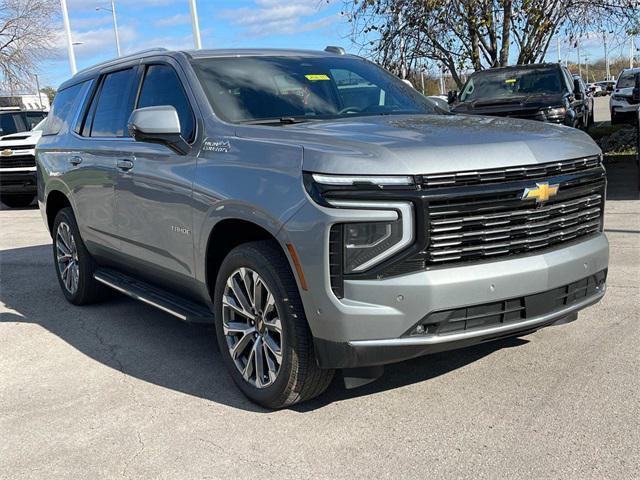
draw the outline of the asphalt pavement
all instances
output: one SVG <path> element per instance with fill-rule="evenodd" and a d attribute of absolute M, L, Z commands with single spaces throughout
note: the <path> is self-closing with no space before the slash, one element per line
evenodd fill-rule
<path fill-rule="evenodd" d="M 64 301 L 54 275 L 50 241 L 37 208 L 0 211 L 0 479 L 221 478 L 416 478 L 526 478 L 640 478 L 640 209 L 632 163 L 612 164 L 605 224 L 612 249 L 607 294 L 603 301 L 583 312 L 575 323 L 548 328 L 526 336 L 417 359 L 387 367 L 385 377 L 361 389 L 345 390 L 338 378 L 321 398 L 291 409 L 269 412 L 247 401 L 226 375 L 210 329 L 185 324 L 144 304 L 117 295 L 103 304 L 78 308 Z"/>

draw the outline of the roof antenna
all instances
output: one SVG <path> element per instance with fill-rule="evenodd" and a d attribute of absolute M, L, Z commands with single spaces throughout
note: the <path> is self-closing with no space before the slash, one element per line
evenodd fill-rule
<path fill-rule="evenodd" d="M 340 55 L 345 55 L 346 53 L 344 48 L 337 46 L 327 46 L 324 50 L 325 52 L 334 53 Z"/>

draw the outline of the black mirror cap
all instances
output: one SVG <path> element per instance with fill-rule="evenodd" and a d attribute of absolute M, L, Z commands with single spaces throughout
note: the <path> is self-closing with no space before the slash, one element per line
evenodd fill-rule
<path fill-rule="evenodd" d="M 458 91 L 456 90 L 451 90 L 447 92 L 447 101 L 450 105 L 458 101 Z"/>
<path fill-rule="evenodd" d="M 190 145 L 184 139 L 180 134 L 149 134 L 136 129 L 132 123 L 127 124 L 129 135 L 136 141 L 165 145 L 179 155 L 187 155 L 191 149 Z"/>

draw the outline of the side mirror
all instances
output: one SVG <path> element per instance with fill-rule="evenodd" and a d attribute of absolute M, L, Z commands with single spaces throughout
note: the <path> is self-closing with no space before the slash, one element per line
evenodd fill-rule
<path fill-rule="evenodd" d="M 167 146 L 179 154 L 185 155 L 189 152 L 190 148 L 188 144 L 181 135 L 181 130 L 179 118 L 176 109 L 172 106 L 164 105 L 158 106 L 146 107 L 134 110 L 130 116 L 127 124 L 129 133 L 136 141 L 162 144 Z"/>
<path fill-rule="evenodd" d="M 635 76 L 635 86 L 632 92 L 632 101 L 635 103 L 640 103 L 640 73 L 636 73 Z"/>
<path fill-rule="evenodd" d="M 581 86 L 579 80 L 575 79 L 574 80 L 574 97 L 579 100 L 583 98 L 583 93 L 581 90 Z"/>
<path fill-rule="evenodd" d="M 447 92 L 447 101 L 449 105 L 450 105 L 458 101 L 458 91 L 456 90 L 452 90 Z"/>

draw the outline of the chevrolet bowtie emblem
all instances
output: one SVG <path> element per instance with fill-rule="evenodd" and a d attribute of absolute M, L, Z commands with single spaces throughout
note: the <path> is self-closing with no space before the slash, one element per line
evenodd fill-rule
<path fill-rule="evenodd" d="M 559 189 L 559 185 L 550 185 L 546 182 L 542 183 L 536 183 L 536 188 L 525 188 L 524 192 L 522 196 L 522 200 L 535 199 L 539 203 L 547 201 L 551 197 L 556 195 Z"/>
<path fill-rule="evenodd" d="M 14 152 L 10 149 L 5 149 L 0 152 L 1 157 L 2 156 L 11 156 L 13 153 Z"/>

